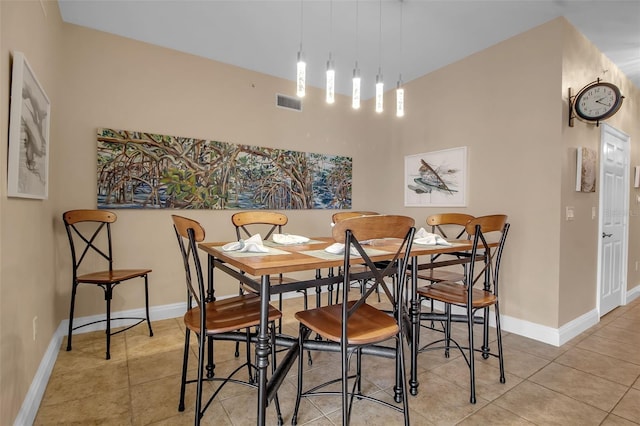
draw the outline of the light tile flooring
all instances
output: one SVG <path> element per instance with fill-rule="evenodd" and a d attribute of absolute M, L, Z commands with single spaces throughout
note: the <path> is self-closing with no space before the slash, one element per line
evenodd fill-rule
<path fill-rule="evenodd" d="M 468 403 L 468 368 L 458 353 L 446 359 L 439 350 L 422 354 L 419 359 L 420 394 L 409 399 L 411 423 L 417 425 L 625 425 L 640 424 L 640 298 L 602 318 L 600 323 L 559 348 L 504 332 L 506 383 L 500 385 L 496 359 L 477 358 L 477 404 Z M 145 327 L 136 327 L 112 339 L 112 360 L 104 360 L 104 335 L 100 332 L 74 335 L 74 349 L 67 353 L 63 343 L 36 419 L 35 424 L 168 425 L 193 424 L 195 384 L 188 387 L 186 410 L 182 413 L 177 411 L 184 331 L 180 318 L 153 322 L 155 336 L 150 338 Z M 211 425 L 255 425 L 255 390 L 239 385 L 228 385 L 206 412 L 203 423 Z M 313 425 L 333 425 L 341 422 L 339 400 L 332 397 L 318 397 L 302 401 L 298 424 Z M 364 392 L 391 397 L 393 360 L 366 358 Z M 354 425 L 389 425 L 402 423 L 402 417 L 393 410 L 364 401 L 356 401 L 352 419 Z M 311 383 L 339 373 L 339 361 L 334 354 L 314 353 L 313 367 L 306 367 L 305 383 Z M 279 392 L 285 424 L 290 424 L 296 386 L 296 369 L 294 365 Z M 232 343 L 224 342 L 216 347 L 216 371 L 226 371 L 238 362 L 233 357 Z M 301 307 L 298 299 L 285 300 L 286 332 L 297 335 L 297 326 L 292 314 Z M 268 410 L 268 424 L 276 424 L 274 410 L 272 405 Z M 426 332 L 422 340 L 431 338 Z"/>

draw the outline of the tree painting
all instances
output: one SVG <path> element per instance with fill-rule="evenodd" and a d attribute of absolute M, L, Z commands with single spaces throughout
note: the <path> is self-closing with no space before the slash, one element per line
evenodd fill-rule
<path fill-rule="evenodd" d="M 162 135 L 142 132 L 100 128 L 97 133 L 97 192 L 98 208 L 173 208 L 196 209 L 351 209 L 352 161 L 350 157 L 310 153 L 200 139 Z"/>

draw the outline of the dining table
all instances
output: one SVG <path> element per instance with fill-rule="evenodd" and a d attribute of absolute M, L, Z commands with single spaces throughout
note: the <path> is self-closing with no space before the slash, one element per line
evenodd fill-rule
<path fill-rule="evenodd" d="M 263 242 L 266 252 L 225 251 L 224 247 L 230 241 L 208 242 L 199 243 L 198 247 L 208 255 L 208 300 L 215 300 L 215 271 L 218 270 L 238 280 L 261 296 L 260 324 L 255 341 L 258 398 L 257 405 L 257 425 L 265 425 L 267 404 L 272 400 L 298 355 L 298 337 L 276 336 L 276 345 L 289 347 L 284 357 L 278 361 L 275 372 L 268 378 L 269 356 L 271 352 L 268 331 L 268 312 L 271 295 L 311 288 L 329 286 L 343 282 L 343 277 L 332 272 L 344 265 L 344 255 L 330 253 L 324 250 L 336 242 L 330 237 L 314 237 L 303 243 L 293 244 L 279 244 L 269 240 Z M 418 392 L 417 367 L 417 350 L 420 325 L 420 301 L 417 295 L 417 270 L 460 264 L 466 261 L 464 257 L 451 260 L 419 263 L 419 257 L 444 253 L 462 253 L 472 249 L 472 242 L 468 240 L 449 240 L 450 245 L 431 245 L 413 244 L 411 248 L 410 282 L 406 335 L 411 351 L 410 374 L 410 393 L 415 396 Z M 373 262 L 391 260 L 397 248 L 398 240 L 380 239 L 363 246 Z M 275 285 L 270 284 L 270 275 L 289 274 L 304 271 L 316 271 L 312 278 Z M 207 376 L 213 377 L 213 351 L 209 350 L 208 355 Z M 353 264 L 358 263 L 358 257 L 352 257 Z M 323 275 L 321 270 L 332 271 Z M 383 347 L 371 351 L 383 351 Z M 361 278 L 367 279 L 365 272 Z"/>

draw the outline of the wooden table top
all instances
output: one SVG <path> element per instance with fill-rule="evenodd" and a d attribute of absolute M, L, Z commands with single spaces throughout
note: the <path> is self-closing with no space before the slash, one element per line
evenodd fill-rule
<path fill-rule="evenodd" d="M 230 241 L 218 242 L 201 242 L 198 247 L 208 254 L 231 265 L 248 274 L 256 276 L 338 267 L 344 263 L 343 255 L 332 255 L 323 250 L 335 241 L 329 237 L 316 237 L 303 244 L 282 245 L 269 242 L 265 242 L 265 247 L 269 247 L 270 253 L 251 253 L 225 252 L 221 247 Z M 414 244 L 411 251 L 412 256 L 422 256 L 471 250 L 472 242 L 468 240 L 451 240 L 452 246 Z M 364 246 L 367 251 L 371 251 L 370 256 L 373 261 L 381 261 L 391 259 L 398 247 L 399 240 L 376 240 L 369 244 Z M 359 263 L 358 258 L 354 256 L 353 261 Z"/>

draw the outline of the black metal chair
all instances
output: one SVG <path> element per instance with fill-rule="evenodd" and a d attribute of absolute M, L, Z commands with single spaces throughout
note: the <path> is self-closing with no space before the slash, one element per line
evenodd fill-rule
<path fill-rule="evenodd" d="M 253 293 L 245 294 L 220 300 L 207 300 L 205 282 L 198 253 L 197 243 L 204 241 L 205 230 L 198 222 L 181 216 L 172 215 L 175 231 L 184 265 L 187 293 L 187 311 L 183 317 L 186 328 L 179 407 L 179 411 L 184 411 L 185 388 L 188 383 L 197 382 L 195 416 L 195 424 L 199 425 L 202 417 L 213 400 L 227 383 L 236 383 L 256 388 L 254 377 L 258 369 L 251 361 L 251 354 L 247 349 L 246 362 L 236 368 L 226 377 L 204 377 L 205 346 L 209 339 L 235 340 L 245 340 L 248 347 L 251 337 L 250 328 L 258 326 L 260 322 L 260 297 Z M 198 356 L 197 379 L 187 381 L 190 335 L 193 331 L 198 339 Z M 275 369 L 275 321 L 280 319 L 283 314 L 277 309 L 269 305 L 268 319 L 271 326 L 272 369 Z M 202 406 L 203 381 L 214 381 L 221 382 L 207 402 Z M 233 377 L 246 367 L 248 371 L 247 382 Z M 279 424 L 283 424 L 277 395 L 274 400 Z"/>
<path fill-rule="evenodd" d="M 476 403 L 475 382 L 475 351 L 481 352 L 483 359 L 493 356 L 499 359 L 500 382 L 505 383 L 504 365 L 500 319 L 498 290 L 500 265 L 508 232 L 510 226 L 505 215 L 490 215 L 473 219 L 466 226 L 466 231 L 473 240 L 472 248 L 464 282 L 439 281 L 418 289 L 419 296 L 444 303 L 445 308 L 444 319 L 445 323 L 444 338 L 431 342 L 419 349 L 419 352 L 440 348 L 445 348 L 445 356 L 449 355 L 449 348 L 456 348 L 460 350 L 469 369 L 470 377 L 470 403 Z M 457 319 L 467 324 L 468 346 L 463 346 L 451 337 L 451 322 L 456 319 L 452 312 L 452 305 L 463 309 L 465 313 Z M 494 309 L 498 352 L 493 354 L 489 347 L 489 314 L 491 305 Z M 482 324 L 484 337 L 481 348 L 476 349 L 474 345 L 474 326 L 477 322 Z M 422 314 L 421 319 L 432 319 L 435 314 Z M 477 311 L 483 311 L 483 316 L 476 315 Z M 498 234 L 492 240 L 492 234 Z"/>
<path fill-rule="evenodd" d="M 378 215 L 349 218 L 336 223 L 333 228 L 333 237 L 337 242 L 345 244 L 344 259 L 341 273 L 343 277 L 342 297 L 343 303 L 297 312 L 295 316 L 300 323 L 299 338 L 299 352 L 300 360 L 305 349 L 341 352 L 341 376 L 303 392 L 303 363 L 298 361 L 298 389 L 292 424 L 296 424 L 301 398 L 317 395 L 340 395 L 342 399 L 342 425 L 348 425 L 354 398 L 367 400 L 379 403 L 403 413 L 405 426 L 409 424 L 408 399 L 403 342 L 404 318 L 404 291 L 407 267 L 410 257 L 409 253 L 415 231 L 413 219 L 405 216 Z M 363 352 L 369 349 L 374 354 L 395 359 L 395 377 L 394 398 L 397 403 L 402 402 L 401 407 L 362 393 L 361 386 L 361 368 Z M 363 247 L 361 241 L 397 237 L 398 243 L 393 259 L 383 265 L 373 262 Z M 387 313 L 366 302 L 379 286 L 393 307 L 393 312 Z M 372 284 L 355 300 L 349 300 L 350 283 L 370 276 Z M 356 262 L 365 266 L 366 271 L 353 273 L 351 249 L 352 245 L 360 255 Z M 356 376 L 349 376 L 349 360 L 354 353 L 356 357 Z M 322 391 L 325 387 L 335 383 L 341 383 L 341 392 Z M 378 344 L 395 338 L 395 345 L 383 351 Z M 307 339 L 312 331 L 320 335 L 327 340 L 320 342 Z M 392 290 L 384 277 L 394 277 Z M 349 378 L 355 378 L 350 390 Z"/>
<path fill-rule="evenodd" d="M 111 336 L 127 330 L 145 321 L 147 322 L 150 336 L 153 336 L 149 313 L 148 276 L 152 269 L 113 269 L 114 260 L 111 236 L 111 224 L 117 220 L 116 213 L 104 210 L 71 210 L 62 214 L 71 250 L 73 268 L 72 289 L 68 330 L 67 351 L 72 350 L 72 334 L 74 330 L 100 322 L 106 322 L 106 359 L 110 359 L 110 344 Z M 134 278 L 144 278 L 146 317 L 123 317 L 111 318 L 111 302 L 114 288 L 118 285 Z M 106 308 L 106 318 L 104 319 L 73 327 L 75 303 L 77 289 L 80 284 L 90 284 L 102 288 L 105 294 Z M 95 260 L 96 257 L 108 261 L 108 269 L 96 272 L 82 273 L 83 263 L 86 259 L 85 265 L 91 262 L 89 259 Z M 138 322 L 111 333 L 111 320 L 134 320 Z"/>

